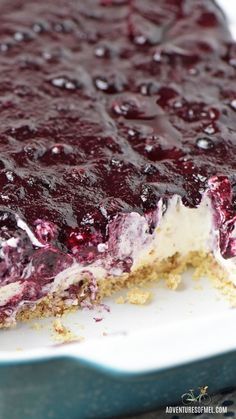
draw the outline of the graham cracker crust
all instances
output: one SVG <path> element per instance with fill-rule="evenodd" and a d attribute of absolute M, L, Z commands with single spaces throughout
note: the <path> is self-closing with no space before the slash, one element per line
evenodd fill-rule
<path fill-rule="evenodd" d="M 166 283 L 168 288 L 175 290 L 180 283 L 182 274 L 187 268 L 192 267 L 194 268 L 193 278 L 197 279 L 203 276 L 207 276 L 213 283 L 215 287 L 219 288 L 224 295 L 230 300 L 232 305 L 236 305 L 236 287 L 226 278 L 226 274 L 213 258 L 212 255 L 198 252 L 191 252 L 184 258 L 177 254 L 167 259 L 152 265 L 145 265 L 134 272 L 130 273 L 126 273 L 119 277 L 110 276 L 102 280 L 98 281 L 98 292 L 96 298 L 92 303 L 95 305 L 102 301 L 103 298 L 111 295 L 123 288 L 130 288 L 136 286 L 140 286 L 163 279 Z M 79 293 L 72 305 L 68 305 L 63 297 L 59 295 L 50 295 L 42 299 L 33 307 L 26 307 L 21 309 L 16 316 L 16 321 L 25 321 L 37 318 L 52 316 L 60 317 L 64 314 L 75 310 L 80 307 L 83 299 Z M 6 324 L 0 324 L 0 327 L 6 327 Z M 83 286 L 86 288 L 86 284 Z"/>

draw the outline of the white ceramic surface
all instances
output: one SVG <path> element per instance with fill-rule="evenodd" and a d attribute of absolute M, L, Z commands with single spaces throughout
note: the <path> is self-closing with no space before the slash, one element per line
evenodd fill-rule
<path fill-rule="evenodd" d="M 56 334 L 53 330 L 53 319 L 45 319 L 36 322 L 41 328 L 37 331 L 34 323 L 20 324 L 17 328 L 0 332 L 0 360 L 12 360 L 52 356 L 70 355 L 101 364 L 119 370 L 135 372 L 163 368 L 231 350 L 236 348 L 236 335 L 232 333 L 236 319 L 236 312 L 207 279 L 196 281 L 191 278 L 191 271 L 184 275 L 182 284 L 177 291 L 170 291 L 162 281 L 150 288 L 153 294 L 152 302 L 144 306 L 138 306 L 127 304 L 120 305 L 115 302 L 117 295 L 104 301 L 110 308 L 110 313 L 105 310 L 80 311 L 64 316 L 60 321 L 78 337 L 85 337 L 81 343 L 74 343 L 57 346 Z M 104 319 L 98 322 L 93 319 L 98 317 Z"/>
<path fill-rule="evenodd" d="M 149 289 L 153 292 L 153 299 L 150 304 L 143 306 L 136 306 L 128 304 L 122 305 L 115 303 L 117 296 L 108 299 L 104 302 L 110 307 L 110 313 L 103 309 L 99 312 L 83 310 L 64 316 L 61 321 L 67 327 L 78 337 L 85 337 L 81 343 L 73 343 L 61 345 L 57 345 L 52 325 L 54 319 L 45 319 L 36 322 L 41 327 L 37 331 L 35 327 L 35 321 L 25 324 L 21 324 L 13 330 L 0 330 L 0 362 L 6 360 L 11 361 L 33 359 L 41 357 L 68 355 L 91 361 L 121 371 L 127 371 L 138 372 L 163 368 L 174 365 L 236 349 L 236 336 L 233 332 L 236 321 L 236 312 L 219 292 L 215 290 L 210 282 L 205 279 L 196 282 L 191 279 L 191 271 L 184 275 L 183 282 L 178 291 L 169 291 L 162 282 Z M 229 18 L 232 32 L 236 36 L 236 0 L 219 0 L 219 4 L 223 7 Z M 102 318 L 101 322 L 96 322 L 93 318 Z"/>

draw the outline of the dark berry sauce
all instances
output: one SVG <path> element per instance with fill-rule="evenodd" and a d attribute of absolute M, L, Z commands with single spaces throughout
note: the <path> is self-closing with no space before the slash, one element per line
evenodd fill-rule
<path fill-rule="evenodd" d="M 22 251 L 4 249 L 0 266 L 2 283 L 25 277 L 25 268 L 31 260 L 36 272 L 27 279 L 33 284 L 37 295 L 37 285 L 50 282 L 59 270 L 72 264 L 73 257 L 80 262 L 90 263 L 97 258 L 97 245 L 106 241 L 109 221 L 118 213 L 136 211 L 142 214 L 150 214 L 156 207 L 160 197 L 165 199 L 179 193 L 185 205 L 196 208 L 212 176 L 226 178 L 232 191 L 228 192 L 227 199 L 216 205 L 218 211 L 227 206 L 226 217 L 232 218 L 236 204 L 236 47 L 231 38 L 223 15 L 213 1 L 199 0 L 73 0 L 43 1 L 3 0 L 1 4 L 0 28 L 0 207 L 1 237 L 3 241 L 12 236 L 19 238 Z M 15 215 L 26 222 L 42 247 L 30 243 L 27 234 L 17 225 Z M 222 253 L 228 258 L 232 253 L 233 244 L 224 242 L 226 232 L 222 229 Z M 40 268 L 42 260 L 46 260 L 47 268 Z M 10 265 L 5 263 L 4 258 L 7 251 Z"/>

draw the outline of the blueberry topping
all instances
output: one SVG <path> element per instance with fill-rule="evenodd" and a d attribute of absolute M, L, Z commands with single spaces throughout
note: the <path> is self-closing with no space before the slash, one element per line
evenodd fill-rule
<path fill-rule="evenodd" d="M 224 214 L 219 220 L 221 250 L 226 258 L 235 254 L 236 243 L 230 237 L 236 205 L 236 188 L 230 189 L 236 182 L 236 102 L 235 78 L 236 48 L 221 12 L 213 1 L 165 0 L 154 1 L 103 0 L 99 1 L 61 0 L 59 8 L 53 0 L 29 0 L 22 3 L 19 13 L 19 1 L 13 0 L 1 6 L 0 31 L 0 236 L 13 268 L 0 264 L 2 282 L 26 276 L 28 263 L 35 267 L 36 276 L 29 276 L 27 280 L 32 284 L 32 299 L 41 293 L 38 283 L 51 281 L 61 268 L 70 266 L 73 258 L 86 265 L 103 256 L 108 233 L 108 225 L 118 214 L 135 211 L 151 218 L 161 197 L 166 203 L 173 194 L 180 195 L 185 205 L 196 208 L 213 178 L 218 177 L 211 186 L 216 210 Z M 18 218 L 27 224 L 34 242 L 19 225 Z M 130 270 L 131 261 L 119 261 L 126 271 Z M 227 220 L 227 228 L 220 225 L 222 219 Z M 29 295 L 30 289 L 26 286 L 24 295 Z M 11 236 L 15 241 L 7 242 Z"/>

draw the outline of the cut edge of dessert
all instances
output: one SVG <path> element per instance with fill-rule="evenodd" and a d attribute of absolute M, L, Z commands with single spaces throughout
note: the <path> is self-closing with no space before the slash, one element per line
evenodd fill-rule
<path fill-rule="evenodd" d="M 47 295 L 36 301 L 29 301 L 25 300 L 18 305 L 12 315 L 5 318 L 0 327 L 6 327 L 14 325 L 17 320 L 28 320 L 52 315 L 59 316 L 78 307 L 90 309 L 97 305 L 102 305 L 103 298 L 111 295 L 122 288 L 145 284 L 152 281 L 165 280 L 168 287 L 173 290 L 177 289 L 181 281 L 182 273 L 192 266 L 195 270 L 194 277 L 206 276 L 214 281 L 214 285 L 222 291 L 234 305 L 236 301 L 236 290 L 235 286 L 236 270 L 236 263 L 235 258 L 223 258 L 220 243 L 227 219 L 225 212 L 225 207 L 214 204 L 211 197 L 213 189 L 215 197 L 217 189 L 221 191 L 219 195 L 222 205 L 222 196 L 225 205 L 227 200 L 223 191 L 229 192 L 228 188 L 229 184 L 228 180 L 215 178 L 210 181 L 210 187 L 204 194 L 198 208 L 189 208 L 184 205 L 180 196 L 176 195 L 164 202 L 160 199 L 156 209 L 152 214 L 152 227 L 150 232 L 150 221 L 147 217 L 136 212 L 125 214 L 118 214 L 110 224 L 108 241 L 98 246 L 101 256 L 94 262 L 86 266 L 75 261 L 70 266 L 57 274 L 47 291 Z M 13 282 L 0 289 L 0 304 L 6 303 L 6 298 L 11 300 L 21 292 L 21 283 Z M 228 248 L 230 242 L 234 242 L 235 228 L 235 222 L 226 240 Z M 112 257 L 122 262 L 112 267 Z M 30 231 L 30 237 L 33 241 L 37 240 Z"/>

